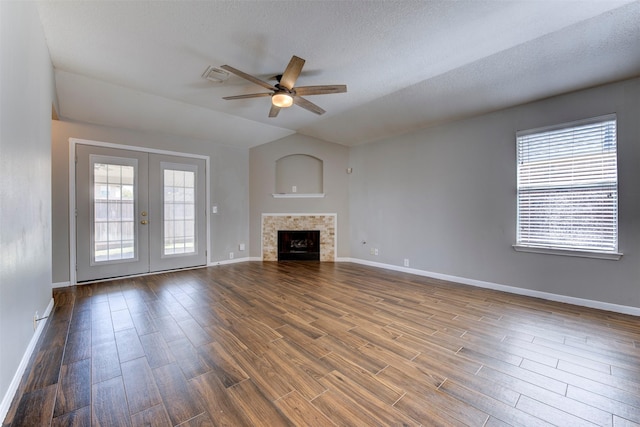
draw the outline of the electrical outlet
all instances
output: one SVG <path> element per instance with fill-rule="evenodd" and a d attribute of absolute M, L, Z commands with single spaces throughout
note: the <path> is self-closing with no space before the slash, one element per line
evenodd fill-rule
<path fill-rule="evenodd" d="M 38 311 L 36 311 L 33 318 L 33 326 L 34 332 L 37 328 L 37 323 L 39 318 L 39 314 Z"/>
<path fill-rule="evenodd" d="M 240 243 L 239 246 L 239 251 L 244 251 L 245 249 L 245 245 L 244 243 Z"/>
<path fill-rule="evenodd" d="M 297 186 L 292 186 L 292 193 L 296 193 L 297 191 Z"/>
<path fill-rule="evenodd" d="M 374 248 L 371 248 L 370 251 L 370 255 L 374 255 L 375 253 L 375 252 Z"/>
<path fill-rule="evenodd" d="M 379 255 L 379 251 L 378 248 L 375 248 L 374 251 L 374 255 L 378 256 Z"/>
<path fill-rule="evenodd" d="M 409 259 L 406 259 L 405 257 L 404 261 L 404 265 L 405 267 L 409 267 Z"/>
<path fill-rule="evenodd" d="M 234 259 L 234 252 L 230 252 L 229 255 L 229 259 Z"/>

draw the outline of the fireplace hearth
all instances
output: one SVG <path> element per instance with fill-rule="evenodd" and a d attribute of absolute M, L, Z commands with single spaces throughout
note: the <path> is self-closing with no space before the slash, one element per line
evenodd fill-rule
<path fill-rule="evenodd" d="M 290 260 L 307 261 L 320 261 L 320 230 L 278 230 L 278 261 Z"/>

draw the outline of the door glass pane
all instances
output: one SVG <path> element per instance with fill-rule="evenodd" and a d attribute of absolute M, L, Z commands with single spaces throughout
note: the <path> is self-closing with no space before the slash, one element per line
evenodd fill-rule
<path fill-rule="evenodd" d="M 134 232 L 134 166 L 130 166 L 114 164 L 93 163 L 94 191 L 94 235 L 93 256 L 94 262 L 105 262 L 117 260 L 133 259 L 135 255 Z"/>
<path fill-rule="evenodd" d="M 164 242 L 163 255 L 187 254 L 195 252 L 195 223 L 193 219 L 193 213 L 195 209 L 195 200 L 193 196 L 195 189 L 195 171 L 164 169 L 163 179 L 164 209 Z"/>

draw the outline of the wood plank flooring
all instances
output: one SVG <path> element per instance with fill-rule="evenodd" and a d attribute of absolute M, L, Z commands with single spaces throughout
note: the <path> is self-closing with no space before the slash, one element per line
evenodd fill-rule
<path fill-rule="evenodd" d="M 640 318 L 572 306 L 347 263 L 288 262 L 282 263 L 251 262 L 84 285 L 54 291 L 55 307 L 5 421 L 6 426 L 378 426 L 640 426 Z"/>

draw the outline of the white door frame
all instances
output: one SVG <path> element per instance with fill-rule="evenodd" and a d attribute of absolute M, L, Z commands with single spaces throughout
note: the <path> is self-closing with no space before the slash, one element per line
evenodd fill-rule
<path fill-rule="evenodd" d="M 90 140 L 75 138 L 69 138 L 69 253 L 69 282 L 71 286 L 77 284 L 76 265 L 76 188 L 75 184 L 76 178 L 76 157 L 75 153 L 76 145 L 78 144 L 127 150 L 148 153 L 169 155 L 190 158 L 205 159 L 205 198 L 206 240 L 207 265 L 211 264 L 210 233 L 210 216 L 208 213 L 210 204 L 210 157 L 206 156 L 166 150 L 162 150 Z"/>

